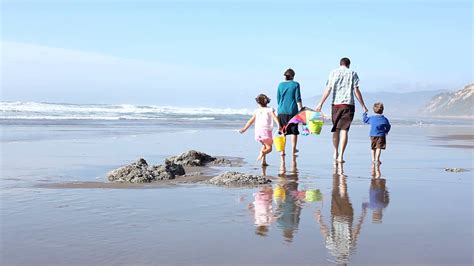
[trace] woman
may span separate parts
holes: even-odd
[[[291,68],[286,70],[284,74],[285,77],[285,81],[280,83],[278,87],[277,95],[278,107],[278,119],[282,127],[286,126],[285,135],[291,135],[292,151],[294,156],[298,151],[296,147],[297,143],[297,138],[299,134],[298,128],[298,124],[292,124],[288,125],[289,120],[295,115],[302,109],[302,103],[299,83],[293,80],[295,75],[295,71]],[[285,150],[282,151],[282,156],[286,155],[285,154]]]

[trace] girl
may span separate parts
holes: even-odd
[[[255,111],[253,115],[243,128],[238,131],[243,134],[254,122],[255,124],[255,139],[263,145],[261,149],[257,160],[262,160],[262,166],[266,166],[266,155],[272,151],[272,147],[273,141],[272,137],[273,123],[274,120],[277,124],[280,131],[281,131],[281,126],[273,108],[267,107],[268,103],[270,103],[270,98],[263,94],[259,94],[255,100],[259,106]]]

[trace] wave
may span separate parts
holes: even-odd
[[[31,120],[35,119],[56,120],[80,119],[89,120],[141,120],[153,119],[162,120],[203,120],[226,119],[233,119],[251,115],[251,111],[247,109],[217,108],[199,107],[181,107],[167,106],[145,105],[136,105],[124,104],[118,105],[96,104],[78,104],[56,103],[22,102],[6,102],[2,101],[0,104],[0,119],[24,119]]]

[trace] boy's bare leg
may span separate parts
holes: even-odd
[[[375,152],[376,162],[379,164],[381,164],[380,158],[381,154],[381,149],[376,149]]]
[[[376,159],[375,154],[375,149],[373,149],[371,150],[372,158],[372,163],[375,163]]]
[[[339,131],[337,128],[335,132],[333,132],[333,143],[334,151],[334,155],[333,157],[334,161],[337,161],[339,154],[338,150],[339,148]]]
[[[297,147],[298,135],[291,135],[292,149],[292,151],[293,155],[297,153],[298,151],[296,147]]]

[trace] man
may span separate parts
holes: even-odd
[[[355,113],[354,98],[354,94],[362,107],[364,112],[367,112],[368,110],[364,103],[362,95],[359,89],[359,79],[357,73],[350,69],[350,61],[347,57],[340,60],[340,67],[332,71],[329,76],[326,87],[320,102],[316,107],[316,111],[321,111],[323,105],[326,100],[332,91],[333,98],[332,103],[332,118],[333,126],[331,132],[333,132],[334,157],[335,163],[343,163],[344,154],[348,140],[348,132]]]

